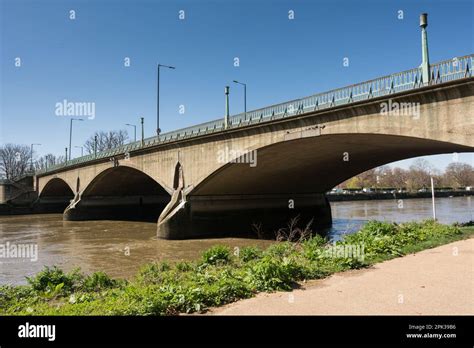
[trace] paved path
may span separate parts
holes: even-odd
[[[209,314],[228,315],[283,315],[368,314],[410,314],[415,315],[474,314],[474,239],[471,238],[377,264],[372,269],[356,270],[336,274],[328,278],[307,283],[304,288],[290,292],[262,293],[253,298],[236,302],[210,311]]]

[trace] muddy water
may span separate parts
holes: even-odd
[[[190,260],[198,258],[202,251],[216,244],[224,244],[232,248],[253,245],[264,247],[270,245],[272,241],[238,238],[203,239],[172,241],[156,239],[156,223],[112,221],[83,221],[77,222],[63,221],[61,214],[43,215],[0,216],[0,245],[13,244],[28,244],[37,245],[38,257],[36,261],[24,258],[0,258],[0,284],[25,284],[25,276],[30,276],[41,270],[44,265],[57,265],[65,269],[80,267],[84,272],[104,271],[114,277],[131,277],[142,264],[153,261],[164,260]],[[328,235],[336,240],[345,233],[355,232],[366,221],[370,219],[397,221],[422,220],[431,217],[431,200],[427,199],[404,200],[402,208],[397,201],[332,202],[334,224]],[[439,221],[447,223],[474,220],[474,197],[437,199],[437,214]]]

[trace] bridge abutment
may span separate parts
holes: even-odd
[[[241,236],[253,236],[262,235],[274,238],[277,230],[281,228],[287,228],[290,221],[297,217],[298,221],[297,228],[303,228],[312,220],[311,228],[313,232],[331,226],[332,220],[330,205],[324,194],[320,193],[312,194],[291,194],[250,195],[208,196],[189,196],[179,202],[169,209],[165,209],[159,219],[157,232],[158,237],[164,239],[183,239],[204,237]]]

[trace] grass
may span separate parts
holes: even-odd
[[[334,273],[368,266],[374,263],[474,236],[474,226],[444,225],[429,220],[422,222],[413,222],[400,224],[370,221],[357,233],[348,235],[335,244],[328,244],[327,240],[317,235],[297,243],[285,241],[279,242],[264,250],[254,247],[241,248],[238,253],[232,252],[228,247],[217,245],[204,252],[200,260],[171,264],[164,262],[144,265],[131,281],[112,279],[101,271],[85,276],[77,269],[67,273],[57,267],[47,268],[28,280],[28,286],[0,286],[0,315],[173,315],[181,313],[202,312],[207,308],[221,305],[252,296],[259,292],[282,290],[292,290],[301,280],[322,278]]]

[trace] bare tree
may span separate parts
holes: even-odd
[[[444,173],[433,167],[429,162],[424,159],[417,159],[408,170],[396,167],[383,166],[367,171],[355,176],[341,184],[337,187],[346,188],[375,187],[391,187],[399,189],[405,188],[409,190],[416,190],[422,188],[426,188],[430,186],[430,177],[435,178],[436,187],[464,187],[474,185],[474,167],[465,163],[451,163],[446,169]]]
[[[474,168],[470,165],[466,163],[452,163],[447,166],[445,172],[446,182],[450,183],[450,186],[454,188],[459,187],[464,187],[474,185]]]
[[[111,149],[125,144],[129,137],[126,130],[115,130],[113,131],[107,131],[109,132],[102,131],[96,132],[85,142],[84,147],[88,154],[94,154],[95,140],[97,136],[97,152]]]
[[[430,186],[430,177],[435,174],[434,169],[428,161],[424,159],[420,158],[415,160],[409,169],[407,181],[407,188],[410,190],[415,190],[418,188],[425,188]]]
[[[48,154],[38,158],[35,162],[35,169],[38,170],[43,170],[48,168],[57,164],[63,163],[65,161],[65,157],[63,156],[56,156],[52,154]]]
[[[27,173],[30,166],[31,154],[30,147],[26,145],[14,144],[9,143],[1,146],[0,149],[0,173],[2,173],[5,178],[11,180],[24,174]]]

